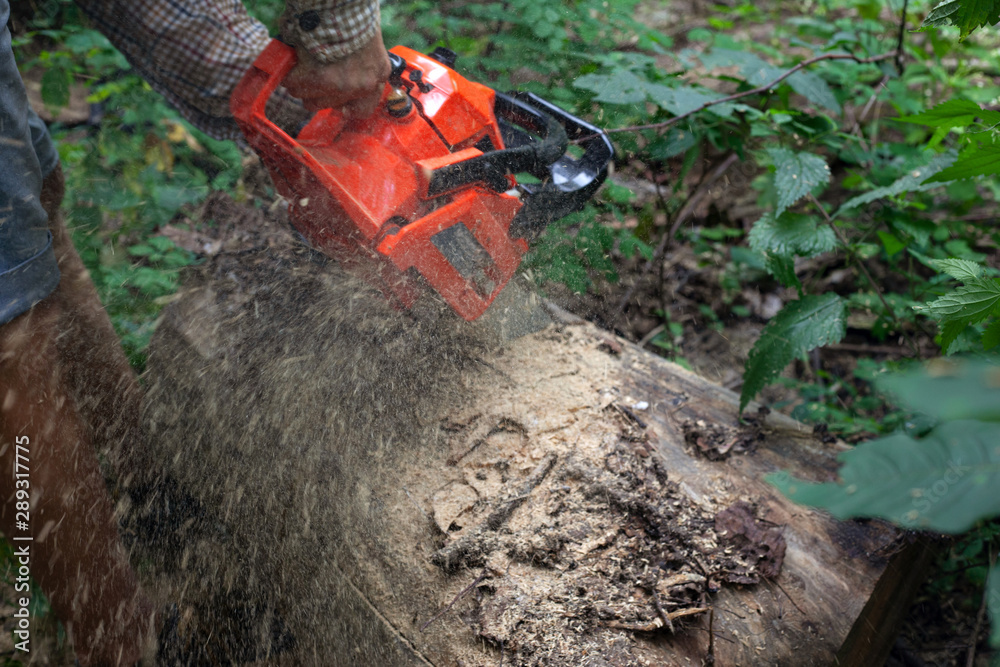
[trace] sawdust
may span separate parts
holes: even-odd
[[[719,461],[724,460],[737,453],[742,454],[752,452],[765,437],[764,422],[770,411],[767,407],[761,406],[756,415],[746,414],[738,427],[720,423],[709,423],[704,420],[686,420],[681,424],[685,442],[689,447],[691,452],[703,456],[710,461]]]
[[[463,323],[430,298],[408,313],[394,312],[373,289],[343,275],[323,258],[267,228],[264,242],[237,253],[221,253],[190,276],[180,299],[166,310],[149,361],[146,420],[157,477],[134,486],[130,523],[137,559],[165,599],[181,603],[182,632],[200,661],[338,664],[594,665],[653,665],[651,637],[682,637],[725,585],[752,584],[778,574],[784,549],[780,530],[759,523],[751,506],[720,498],[692,500],[671,477],[642,414],[644,406],[622,395],[612,378],[622,350],[617,341],[580,327],[557,325],[500,348],[490,348],[488,333]]]
[[[293,646],[306,654],[328,654],[335,639],[313,630],[317,619],[336,614],[336,600],[316,594],[337,567],[332,535],[384,531],[385,518],[369,503],[372,481],[365,476],[389,462],[398,443],[420,443],[422,412],[440,404],[453,389],[449,382],[437,380],[465,372],[483,346],[475,332],[431,300],[410,313],[396,313],[374,289],[341,273],[323,257],[295,242],[289,232],[274,237],[276,225],[261,231],[264,241],[238,253],[223,253],[189,277],[179,301],[166,310],[150,355],[145,421],[150,435],[147,455],[160,475],[132,486],[133,508],[126,508],[139,559],[148,563],[166,600],[179,600],[194,643],[215,636],[198,660],[247,661],[287,653]],[[386,639],[377,635],[369,642],[376,660]]]
[[[181,601],[183,633],[207,661],[287,660],[320,664],[377,664],[497,664],[531,665],[644,664],[641,635],[684,631],[688,620],[704,613],[714,593],[732,581],[751,583],[778,572],[777,546],[760,546],[746,529],[735,540],[716,531],[720,508],[696,504],[671,481],[643,419],[612,384],[597,387],[581,367],[609,367],[622,351],[611,338],[590,336],[575,326],[552,327],[504,348],[489,350],[487,334],[463,323],[430,299],[408,313],[394,312],[374,290],[340,273],[321,257],[266,227],[263,242],[236,253],[221,253],[189,278],[180,300],[167,309],[150,355],[146,419],[159,478],[135,490],[131,518],[137,554],[166,599]],[[563,350],[553,361],[543,350]],[[470,589],[468,569],[478,574]]]
[[[505,363],[505,369],[516,368],[518,373],[476,403],[501,403],[507,410],[490,415],[449,416],[443,423],[451,455],[445,481],[436,489],[409,488],[418,499],[423,493],[437,527],[447,526],[432,560],[445,571],[479,570],[475,590],[460,617],[472,631],[517,665],[645,664],[637,634],[685,633],[687,620],[707,611],[714,594],[726,583],[756,583],[780,570],[783,543],[779,531],[766,533],[773,545],[757,544],[752,510],[744,503],[717,513],[692,501],[669,477],[645,423],[610,386],[595,387],[571,368],[554,368],[542,373],[526,359],[532,346],[558,347],[579,364],[601,364],[601,353],[612,353],[605,341],[568,326],[543,332],[507,352],[523,363]],[[727,518],[739,512],[746,524],[725,523]],[[472,654],[467,664],[478,664],[482,654]]]

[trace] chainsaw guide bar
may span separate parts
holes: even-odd
[[[614,149],[604,132],[531,93],[504,94],[460,76],[454,69],[455,53],[441,48],[428,56],[398,45],[391,50],[392,73],[377,111],[367,119],[349,119],[336,109],[320,110],[293,138],[265,116],[265,104],[297,62],[294,48],[273,39],[240,81],[231,98],[232,111],[247,140],[268,168],[279,192],[288,202],[291,222],[310,244],[377,286],[399,307],[409,308],[429,285],[465,320],[475,320],[488,308],[516,271],[531,241],[551,222],[581,208],[605,180]],[[578,141],[583,152],[577,159],[566,152],[570,140]],[[539,183],[518,183],[516,174],[531,174]]]

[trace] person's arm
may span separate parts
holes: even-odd
[[[216,138],[234,138],[241,136],[229,110],[229,96],[241,77],[270,39],[266,27],[248,15],[240,0],[76,0],[86,13],[146,80],[196,126]],[[308,0],[289,4],[285,15],[286,39],[306,45],[298,50],[305,62],[296,70],[297,81],[303,82],[295,92],[308,95],[318,87],[342,92],[330,100],[345,107],[360,97],[369,98],[375,88],[380,88],[388,74],[387,60],[384,69],[364,67],[363,83],[356,84],[357,56],[380,49],[385,59],[378,19],[377,0]],[[316,29],[305,30],[316,16],[319,20]],[[343,93],[349,87],[353,92]]]
[[[197,127],[216,138],[234,138],[240,135],[229,111],[229,95],[245,71],[269,41],[266,27],[249,16],[239,0],[216,0],[212,2],[184,0],[79,0],[77,4],[91,17],[95,25],[125,56],[136,71]]]

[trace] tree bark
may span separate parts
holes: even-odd
[[[188,610],[185,636],[205,639],[214,658],[332,665],[693,665],[830,665],[853,628],[854,664],[884,661],[885,609],[861,613],[899,547],[897,531],[879,522],[842,522],[789,502],[761,478],[780,469],[811,479],[832,479],[839,445],[822,443],[809,429],[776,413],[738,423],[736,395],[558,310],[551,326],[498,348],[485,328],[460,322],[429,298],[410,312],[395,312],[374,292],[290,240],[236,255],[219,255],[189,279],[181,297],[168,307],[155,336],[146,377],[149,452],[162,472],[159,484],[135,492],[136,555],[162,590]],[[898,606],[899,577],[880,594]]]

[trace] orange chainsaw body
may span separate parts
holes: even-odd
[[[408,77],[403,82],[412,106],[405,115],[395,116],[383,105],[363,122],[347,120],[337,109],[320,110],[294,139],[265,117],[265,103],[296,62],[294,49],[274,39],[248,71],[232,95],[232,111],[247,140],[268,167],[279,193],[288,200],[291,223],[312,245],[379,287],[400,306],[409,308],[429,284],[463,319],[474,320],[487,308],[513,275],[529,245],[524,239],[509,236],[510,224],[523,204],[514,190],[517,182],[508,174],[509,191],[500,192],[481,183],[463,183],[451,190],[429,192],[434,171],[482,155],[479,145],[502,150],[504,143],[494,109],[494,90],[466,79],[442,63],[400,45],[390,51],[404,60]],[[383,99],[393,93],[388,84]]]

